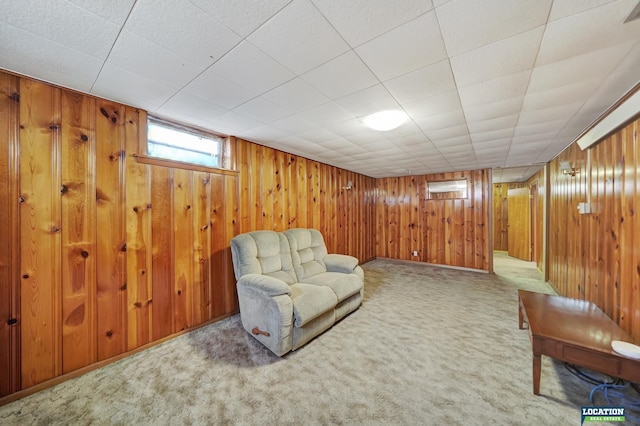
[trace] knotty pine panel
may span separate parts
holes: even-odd
[[[62,372],[67,373],[97,361],[96,314],[96,236],[95,123],[95,99],[71,91],[62,91],[61,154],[61,203],[62,225],[61,229],[62,251]]]
[[[507,199],[508,183],[500,183],[496,184],[493,184],[493,250],[508,251],[508,214]]]
[[[201,172],[194,172],[193,182],[194,186],[193,209],[193,255],[192,259],[193,265],[192,308],[192,324],[199,324],[211,319],[211,289],[210,270],[211,262],[210,258],[211,240],[210,220],[209,213],[211,209],[211,195],[210,174]]]
[[[0,378],[0,397],[8,395],[20,389],[20,290],[19,286],[20,280],[19,271],[20,267],[19,246],[19,219],[18,200],[19,196],[18,163],[18,134],[19,130],[18,111],[19,82],[17,77],[0,72],[0,186],[6,189],[0,192],[0,221],[4,226],[3,237],[0,241]]]
[[[266,229],[278,231],[298,227],[318,229],[323,235],[330,252],[353,255],[363,262],[375,257],[373,245],[375,232],[374,207],[375,179],[246,141],[237,138],[238,165],[237,186],[239,191],[238,220],[235,224],[235,234]],[[353,189],[344,189],[351,180]]]
[[[153,300],[152,339],[156,340],[167,336],[173,333],[175,329],[174,322],[174,280],[175,276],[174,269],[174,239],[175,233],[173,227],[173,198],[174,190],[173,169],[164,167],[154,166],[152,170],[151,189],[152,221],[152,292]]]
[[[474,171],[376,179],[377,196],[375,207],[377,227],[376,234],[376,255],[403,260],[416,260],[430,263],[479,269],[489,270],[488,224],[490,196],[490,170],[478,170]],[[426,182],[434,180],[446,180],[470,178],[469,198],[462,200],[424,200]],[[418,257],[412,256],[412,251],[418,251]]]
[[[125,198],[125,107],[116,103],[98,99],[94,114],[96,118],[96,229],[97,233],[96,266],[97,356],[98,360],[104,360],[127,351],[126,239]]]
[[[191,315],[193,300],[193,221],[192,207],[193,201],[193,171],[177,169],[174,172],[173,202],[174,228],[174,241],[175,273],[174,280],[175,302],[174,306],[175,312],[175,332],[189,328],[192,322]]]
[[[550,164],[550,219],[551,231],[549,237],[549,281],[561,295],[589,300],[598,306],[636,339],[640,340],[640,245],[638,230],[640,226],[638,192],[638,183],[640,179],[640,161],[637,132],[640,124],[637,120],[583,152],[575,145],[571,145]],[[565,175],[558,169],[561,161],[569,161],[577,171],[576,176]],[[579,202],[590,202],[592,209],[590,214],[578,214],[577,207]]]
[[[225,239],[225,232],[226,228],[225,219],[225,176],[219,175],[212,175],[210,183],[211,191],[210,227],[212,232],[211,245],[211,282],[224,283],[226,278],[226,256],[225,249],[229,244]],[[212,317],[217,317],[226,312],[226,294],[227,290],[226,285],[219,285],[212,288],[210,297],[211,301]]]
[[[61,323],[61,208],[60,157],[61,153],[60,132],[61,119],[60,90],[48,85],[25,79],[20,80],[20,163],[19,172],[21,203],[20,210],[21,310],[21,382],[23,387],[29,387],[62,374],[61,352],[62,334]]]
[[[127,240],[126,244],[127,262],[127,294],[128,312],[127,321],[128,331],[127,342],[129,351],[150,342],[152,337],[151,329],[152,325],[152,252],[151,233],[152,224],[151,217],[152,213],[151,192],[151,165],[137,163],[134,157],[137,153],[138,139],[142,138],[141,133],[146,136],[146,113],[141,112],[132,112],[126,119],[126,189],[126,228]],[[145,127],[139,129],[139,123]]]

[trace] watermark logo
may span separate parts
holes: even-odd
[[[581,425],[587,422],[625,422],[625,407],[581,407]]]

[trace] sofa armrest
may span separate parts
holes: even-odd
[[[238,280],[237,285],[247,288],[250,288],[267,296],[291,295],[291,290],[288,284],[276,278],[259,274],[248,274],[243,276]]]
[[[332,272],[353,273],[359,262],[358,259],[352,256],[337,254],[328,254],[323,260],[328,272]]]

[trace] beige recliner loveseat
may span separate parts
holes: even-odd
[[[292,350],[296,350],[313,338],[328,329],[338,320],[359,307],[362,303],[364,274],[355,257],[328,253],[321,233],[313,229],[295,228],[283,232],[267,231],[256,231],[239,235],[230,240],[242,323],[244,328],[274,353],[281,356]]]

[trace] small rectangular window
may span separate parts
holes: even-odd
[[[216,168],[221,168],[222,160],[224,142],[223,138],[181,126],[173,125],[154,119],[148,119],[147,146],[147,155],[153,157]]]

